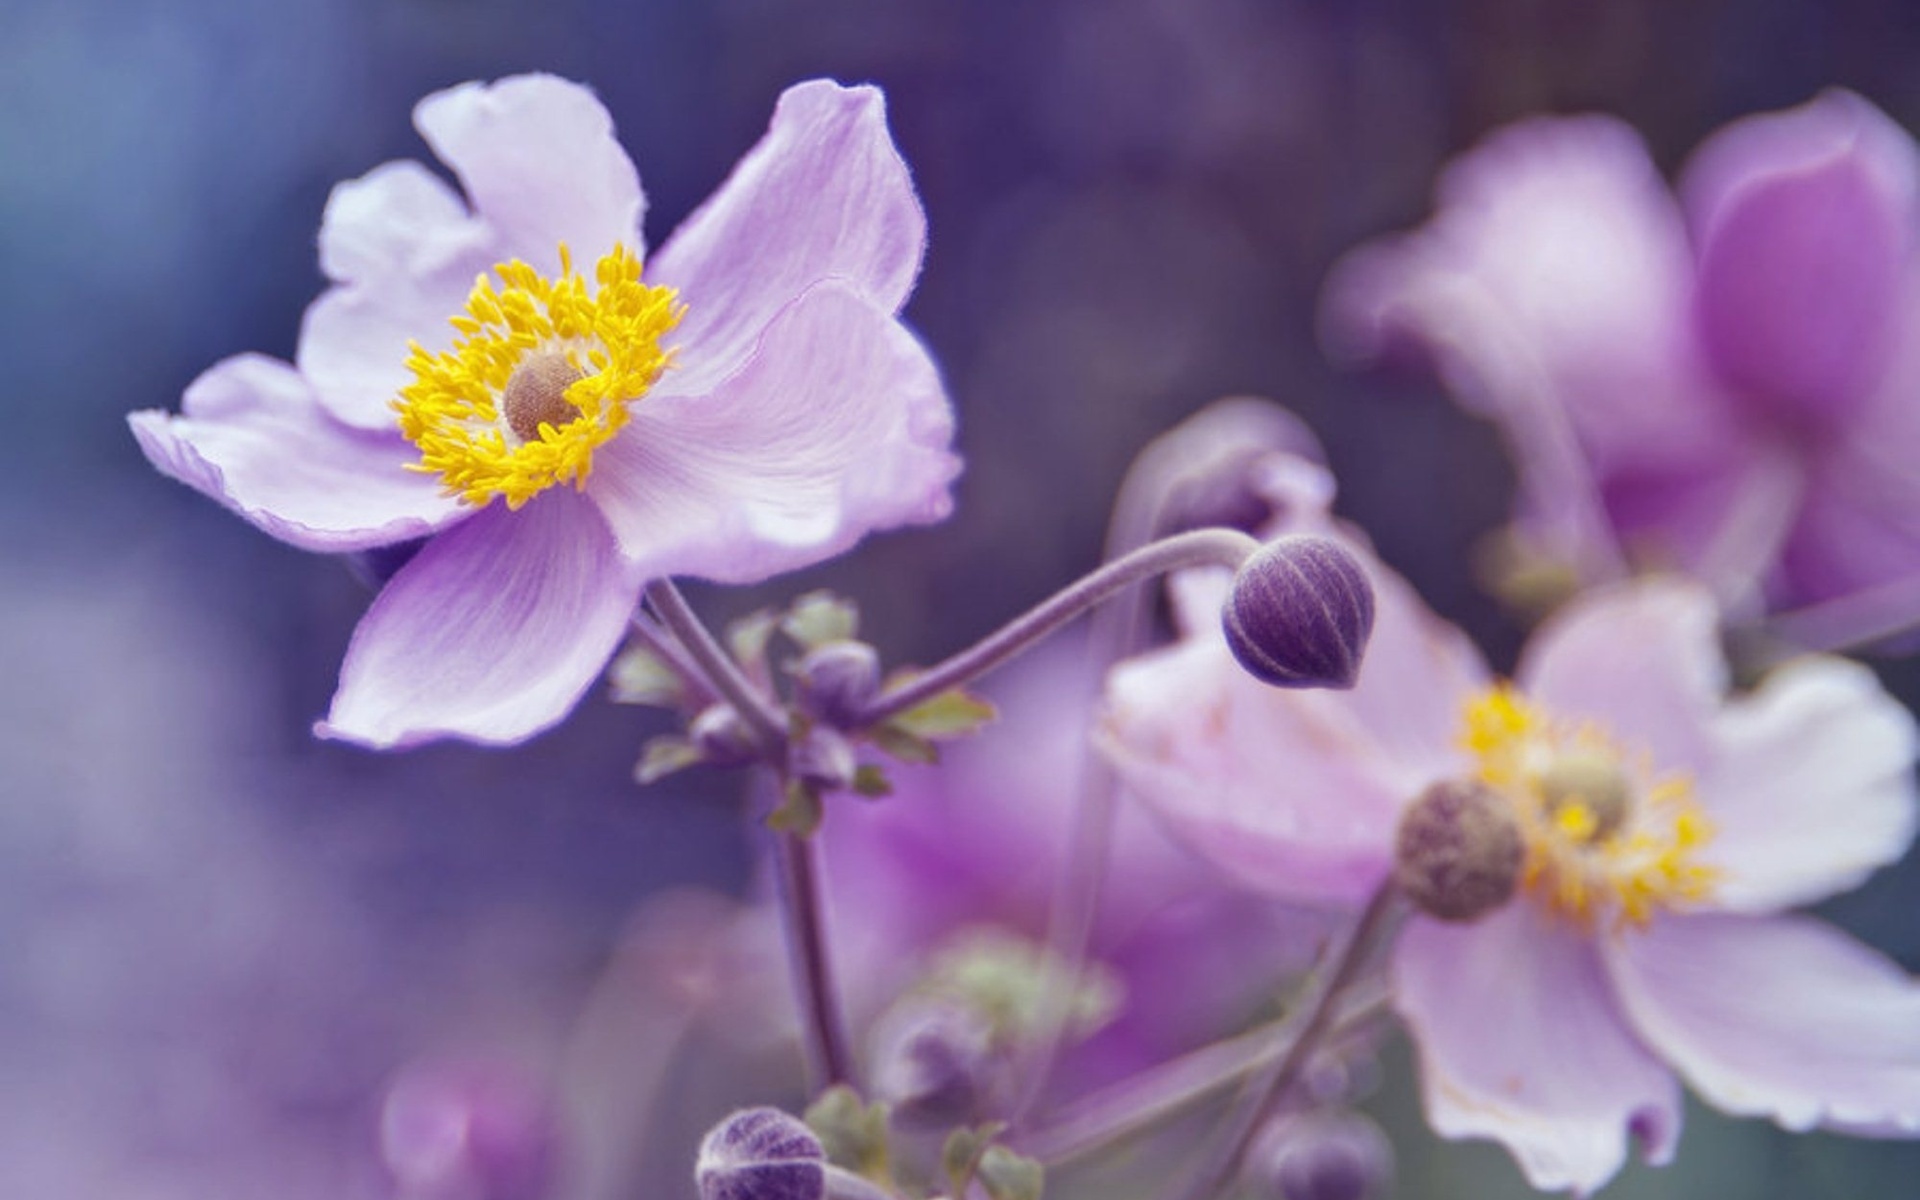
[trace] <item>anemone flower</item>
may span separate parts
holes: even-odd
[[[1377,591],[1376,633],[1352,692],[1281,692],[1250,679],[1211,629],[1113,672],[1102,743],[1128,784],[1186,842],[1252,888],[1288,898],[1351,904],[1389,877],[1402,809],[1436,783],[1481,787],[1520,835],[1513,899],[1467,923],[1416,913],[1401,932],[1390,960],[1395,1005],[1419,1049],[1426,1114],[1440,1134],[1502,1141],[1538,1188],[1592,1191],[1616,1173],[1634,1139],[1653,1162],[1671,1156],[1681,1119],[1679,1080],[1726,1112],[1769,1116],[1785,1127],[1886,1136],[1920,1135],[1920,988],[1897,966],[1835,930],[1787,911],[1850,888],[1903,853],[1915,832],[1914,723],[1859,664],[1808,656],[1778,668],[1752,693],[1729,697],[1711,596],[1694,584],[1654,580],[1588,594],[1550,621],[1528,646],[1514,683],[1496,683],[1462,636],[1427,612],[1404,581],[1370,558]],[[1310,511],[1299,522],[1334,528]]]
[[[1858,95],[1833,90],[1796,109],[1742,119],[1701,145],[1671,194],[1631,128],[1605,116],[1531,119],[1496,133],[1447,169],[1438,188],[1438,212],[1424,228],[1360,248],[1337,266],[1327,285],[1322,329],[1335,357],[1371,360],[1408,346],[1430,354],[1451,391],[1502,424],[1518,456],[1525,540],[1594,581],[1636,565],[1684,571],[1711,584],[1724,601],[1781,608],[1853,601],[1864,637],[1920,615],[1920,474],[1911,470],[1920,440],[1920,155],[1908,134]]]
[[[419,162],[391,162],[333,190],[319,231],[320,264],[333,283],[306,312],[294,365],[250,354],[219,362],[188,387],[181,415],[134,413],[131,427],[152,463],[282,540],[311,551],[354,552],[425,540],[382,590],[354,633],[322,735],[388,748],[450,735],[485,743],[515,743],[561,720],[607,662],[647,581],[680,573],[742,584],[828,559],[876,529],[943,518],[956,472],[950,408],[931,358],[897,318],[920,267],[925,222],[875,89],[808,81],[781,96],[766,136],[643,268],[642,191],[605,110],[583,86],[533,74],[439,91],[416,106],[415,127],[463,185],[464,199]]]

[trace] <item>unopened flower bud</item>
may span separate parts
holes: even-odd
[[[798,1118],[770,1106],[737,1111],[717,1125],[702,1141],[695,1170],[696,1181],[702,1200],[822,1200],[827,1191],[825,1150],[819,1138]]]
[[[815,647],[803,657],[795,669],[796,696],[805,711],[820,721],[843,730],[854,727],[860,714],[878,691],[880,682],[880,660],[874,648],[867,643],[851,640],[838,640]]]
[[[1246,1175],[1255,1195],[1274,1200],[1368,1200],[1383,1193],[1392,1173],[1392,1151],[1386,1137],[1372,1121],[1357,1113],[1345,1112],[1283,1117],[1273,1123],[1256,1143],[1248,1158]]]
[[[1238,571],[1222,619],[1228,644],[1243,667],[1265,683],[1286,688],[1350,688],[1356,681],[1374,617],[1373,590],[1363,567],[1348,549],[1328,537],[1296,533],[1271,542],[1247,558]]]
[[[882,1024],[876,1036],[873,1079],[876,1098],[888,1102],[896,1119],[905,1124],[926,1127],[954,1127],[976,1121],[997,1087],[991,1028],[981,1016],[953,1003],[914,1001],[896,1010]]]
[[[713,766],[739,766],[754,760],[757,750],[752,731],[732,706],[723,703],[711,705],[699,713],[688,725],[688,737],[699,751],[704,762]]]
[[[792,742],[789,752],[789,770],[793,777],[821,793],[842,789],[850,785],[858,766],[853,746],[846,736],[835,729],[825,726],[814,726]]]
[[[1396,837],[1394,876],[1397,885],[1421,911],[1445,921],[1468,922],[1507,903],[1516,890],[1524,860],[1524,845],[1520,829],[1506,801],[1485,786],[1472,781],[1444,781],[1430,786],[1402,815]]]

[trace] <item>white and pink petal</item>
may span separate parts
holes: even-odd
[[[558,270],[558,245],[566,242],[579,263],[587,266],[619,242],[638,255],[645,253],[641,233],[644,201],[637,170],[615,137],[611,117],[588,87],[549,75],[527,74],[488,83],[470,82],[426,96],[415,108],[414,122],[424,139],[459,177],[476,215],[492,227],[501,257],[518,257],[548,275]]]
[[[951,449],[952,414],[938,370],[924,347],[897,320],[849,287],[835,281],[811,289],[771,321],[744,368],[703,395],[651,394],[634,406],[631,423],[597,454],[588,493],[602,506],[625,555],[649,577],[685,574],[728,583],[754,582],[836,556],[875,530],[942,520],[951,510],[951,485],[961,466]]]
[[[648,281],[675,287],[688,309],[676,333],[680,364],[658,387],[665,393],[700,395],[739,369],[752,352],[768,323],[790,303],[823,280],[836,279],[888,315],[899,312],[917,276],[925,244],[925,219],[907,169],[887,129],[884,95],[874,86],[844,87],[826,79],[791,86],[780,98],[766,135],[739,163],[718,190],[678,228],[648,265]]]
[[[1920,1136],[1920,984],[1890,960],[1821,922],[1799,917],[1749,917],[1717,914],[1662,918],[1646,929],[1608,945],[1608,970],[1635,1029],[1709,1103],[1734,1114],[1767,1116],[1793,1131],[1826,1128],[1865,1136]]]
[[[179,416],[151,410],[130,415],[129,423],[144,453],[157,469],[211,497],[270,535],[304,549],[323,552],[357,551],[426,536],[467,515],[457,500],[442,495],[437,478],[406,469],[413,450],[396,434],[373,434],[339,424],[323,411],[306,381],[288,363],[252,354],[227,359],[205,372],[188,387]]]
[[[1448,924],[1415,916],[1399,938],[1393,962],[1395,1004],[1416,1043],[1428,1121],[1443,1137],[1490,1137],[1507,1146],[1535,1188],[1590,1193],[1615,1175],[1635,1142],[1649,1162],[1665,1162],[1676,1144],[1683,1113],[1678,1082],[1625,1023],[1591,939],[1525,903],[1515,903],[1473,924]]]
[[[399,748],[449,735],[490,745],[522,741],[558,723],[596,680],[628,627],[642,583],[621,555],[593,502],[571,490],[551,489],[515,513],[498,501],[426,545],[387,585],[354,632],[329,717],[315,728],[320,735],[376,748]]]
[[[1810,904],[1856,886],[1874,870],[1900,859],[1913,839],[1919,804],[1913,774],[1917,743],[1914,717],[1882,689],[1872,671],[1858,664],[1833,657],[1809,657],[1778,668],[1755,693],[1733,700],[1714,721],[1715,766],[1697,781],[1696,793],[1716,831],[1704,850],[1704,861],[1720,872],[1712,893],[1714,906],[1750,913]]]

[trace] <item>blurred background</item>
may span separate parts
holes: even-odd
[[[751,856],[734,782],[700,773],[640,792],[629,771],[656,718],[593,696],[563,728],[509,753],[450,746],[381,757],[310,738],[368,589],[338,563],[281,546],[145,466],[122,420],[130,409],[175,406],[185,384],[216,359],[248,349],[291,358],[302,309],[320,289],[313,239],[329,187],[393,157],[427,157],[407,118],[419,96],[450,83],[540,68],[592,84],[608,106],[645,182],[656,244],[758,136],[782,87],[815,74],[880,83],[931,220],[931,253],[908,315],[945,365],[969,466],[950,523],[888,537],[762,596],[693,592],[716,615],[824,584],[860,597],[870,634],[893,659],[926,661],[969,640],[1094,564],[1113,486],[1145,440],[1214,397],[1251,392],[1288,403],[1320,433],[1343,485],[1341,506],[1436,606],[1509,662],[1518,636],[1472,585],[1470,549],[1507,511],[1512,479],[1495,437],[1424,383],[1336,374],[1313,341],[1314,298],[1331,261],[1363,238],[1421,220],[1437,167],[1492,127],[1532,111],[1603,109],[1634,122],[1669,169],[1721,122],[1844,84],[1920,130],[1920,9],[1897,0],[1051,0],[21,0],[0,0],[0,415],[12,450],[0,510],[0,1193],[37,1199],[389,1196],[380,1150],[383,1096],[408,1071],[534,1075],[578,1048],[580,1020],[643,899],[688,884],[744,888]],[[1610,1196],[1905,1195],[1920,1171],[1916,1147],[1801,1136],[1695,1111],[1676,1168],[1628,1171]],[[1397,1049],[1377,1108],[1401,1148],[1401,1196],[1529,1195],[1504,1155],[1425,1136]],[[1907,863],[1830,911],[1911,969],[1920,968],[1920,866]],[[686,1179],[691,1142],[647,1147],[660,1179]],[[1911,705],[1920,677],[1898,662],[1882,669]]]

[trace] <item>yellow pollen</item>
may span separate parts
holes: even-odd
[[[458,335],[450,351],[433,354],[413,343],[406,364],[414,377],[394,402],[400,430],[421,452],[412,469],[441,475],[446,492],[478,507],[501,495],[514,510],[556,482],[583,488],[591,470],[593,452],[627,424],[630,404],[644,396],[670,364],[671,351],[660,344],[685,312],[671,288],[642,284],[640,260],[618,244],[594,264],[594,289],[574,270],[568,248],[562,245],[560,276],[550,280],[519,259],[500,264],[476,281],[464,310],[450,319]]]
[[[1589,930],[1603,917],[1617,926],[1643,926],[1658,912],[1696,905],[1710,896],[1718,871],[1700,860],[1699,851],[1713,838],[1713,826],[1694,800],[1690,778],[1681,773],[1656,777],[1645,755],[1631,753],[1596,724],[1562,721],[1533,707],[1510,686],[1500,685],[1471,699],[1465,709],[1462,745],[1475,759],[1477,776],[1510,803],[1527,847],[1521,887],[1545,908]]]

